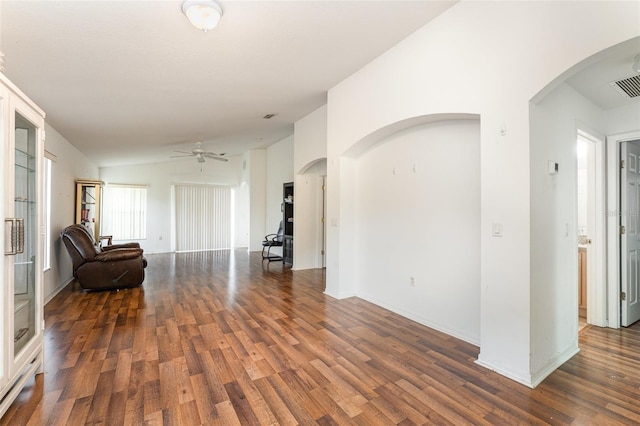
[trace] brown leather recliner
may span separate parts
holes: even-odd
[[[131,243],[101,247],[97,245],[86,229],[81,225],[71,225],[64,229],[60,235],[72,260],[73,266],[73,275],[83,289],[97,290],[125,288],[139,286],[144,280],[144,268],[148,265],[143,255],[143,251],[137,243]]]

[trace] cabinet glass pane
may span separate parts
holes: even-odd
[[[15,229],[14,249],[16,252],[14,262],[14,355],[18,353],[35,334],[35,292],[37,220],[36,190],[37,186],[36,177],[36,127],[16,112],[15,123],[15,200],[13,217],[19,220],[12,225]]]
[[[81,185],[81,206],[80,215],[81,213],[80,223],[84,225],[89,230],[93,237],[97,240],[99,231],[96,227],[96,223],[98,200],[97,189],[95,185]]]

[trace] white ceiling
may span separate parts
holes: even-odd
[[[347,77],[451,6],[456,1],[220,1],[225,14],[215,30],[204,33],[193,28],[181,12],[181,1],[2,1],[0,5],[0,49],[5,55],[5,74],[47,113],[47,122],[98,165],[105,166],[167,161],[174,149],[192,149],[194,141],[203,141],[206,150],[234,155],[255,147],[265,147],[293,133],[293,123],[326,103],[326,91]],[[271,120],[261,119],[266,113],[277,113]]]
[[[611,85],[612,82],[638,75],[632,68],[634,57],[640,53],[640,36],[610,48],[587,60],[588,64],[584,69],[567,79],[568,84],[602,109],[607,110],[640,102],[640,98],[629,98],[622,94]]]

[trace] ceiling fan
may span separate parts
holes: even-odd
[[[202,147],[202,142],[196,142],[194,148],[191,152],[176,150],[173,151],[184,155],[172,155],[171,158],[188,157],[196,157],[198,162],[201,163],[205,162],[205,158],[213,159],[218,161],[227,162],[229,159],[222,157],[226,154],[218,154],[211,152],[205,151]]]

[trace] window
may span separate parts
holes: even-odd
[[[146,238],[147,196],[147,187],[136,185],[119,185],[109,184],[104,188],[103,203],[103,221],[101,235],[112,235],[114,240],[142,240]]]
[[[192,251],[226,249],[231,248],[231,189],[227,187],[175,185],[175,223],[176,251]]]
[[[52,159],[47,156],[44,161],[44,240],[44,259],[43,266],[45,271],[51,268],[51,223],[51,189]]]

